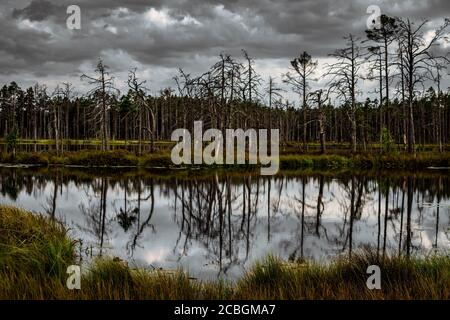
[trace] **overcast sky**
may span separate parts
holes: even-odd
[[[172,78],[180,67],[192,74],[204,73],[216,60],[218,55],[223,52],[240,57],[242,48],[255,58],[257,71],[266,79],[270,74],[280,81],[281,74],[287,71],[291,59],[305,50],[317,58],[322,68],[327,59],[327,55],[345,44],[342,37],[349,33],[363,36],[368,16],[367,11],[368,5],[378,5],[382,13],[392,16],[410,17],[417,20],[426,19],[432,20],[430,26],[439,24],[443,17],[450,16],[450,0],[387,1],[361,0],[236,0],[224,1],[202,0],[172,0],[164,1],[142,0],[31,0],[0,0],[0,83],[15,81],[22,86],[29,86],[36,82],[45,83],[51,88],[57,83],[65,81],[73,82],[79,92],[84,92],[86,88],[79,78],[82,73],[91,73],[99,56],[103,58],[116,78],[116,85],[121,89],[125,89],[126,73],[132,67],[139,67],[141,78],[146,79],[153,93],[157,93],[160,88],[175,85]],[[81,8],[81,30],[69,30],[66,25],[67,5],[76,4]]]

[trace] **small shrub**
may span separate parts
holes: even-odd
[[[384,127],[382,130],[381,135],[381,147],[383,152],[390,152],[395,142],[394,141],[388,129]]]
[[[19,136],[18,130],[17,127],[14,127],[12,131],[7,135],[6,140],[6,144],[8,152],[12,154],[13,158],[15,157],[16,153],[16,149],[18,144]]]
[[[15,161],[16,163],[25,164],[46,165],[50,164],[49,163],[49,158],[47,154],[41,153],[18,153],[16,158]]]

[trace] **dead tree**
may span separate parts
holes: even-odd
[[[430,70],[430,74],[429,78],[436,84],[437,90],[437,95],[434,101],[436,105],[435,106],[437,109],[437,120],[436,122],[437,126],[436,131],[437,129],[437,137],[439,148],[439,152],[442,153],[443,151],[443,129],[442,122],[443,114],[445,107],[443,101],[441,86],[442,80],[442,74],[447,68],[446,64],[435,60],[433,64],[434,64],[434,68]]]
[[[449,24],[449,20],[445,19],[444,24],[436,30],[429,41],[426,41],[424,31],[428,21],[424,21],[417,25],[409,19],[399,19],[399,30],[398,35],[399,49],[402,53],[402,57],[395,63],[399,68],[401,73],[405,75],[406,90],[408,105],[408,136],[407,140],[408,152],[415,155],[415,139],[414,116],[413,103],[417,86],[423,83],[427,74],[433,69],[433,61],[442,60],[446,60],[445,56],[434,56],[432,50],[445,35],[445,31]]]
[[[371,60],[375,61],[370,65],[369,70],[368,79],[373,80],[378,80],[379,84],[379,90],[378,88],[379,98],[379,135],[380,147],[382,143],[382,134],[384,126],[383,115],[383,65],[382,58],[383,54],[380,46],[375,46],[373,47],[368,47],[367,49],[369,54],[367,58],[369,61]],[[380,152],[383,150],[380,148]]]
[[[293,69],[296,75],[291,74],[290,72],[286,73],[283,81],[288,84],[291,85],[294,91],[302,95],[303,105],[302,104],[303,112],[303,147],[306,152],[307,148],[307,97],[308,83],[315,71],[319,62],[313,61],[311,55],[304,51],[299,57],[295,58],[290,62]]]
[[[360,78],[359,73],[362,62],[362,54],[357,42],[359,39],[355,38],[352,34],[350,34],[344,38],[347,42],[347,47],[337,50],[329,56],[337,60],[337,62],[332,64],[328,64],[326,76],[330,76],[329,86],[331,91],[335,93],[338,97],[350,105],[347,115],[351,123],[351,149],[354,154],[357,150],[357,131],[356,114],[358,106],[356,100],[358,79]]]
[[[109,150],[109,136],[108,132],[109,123],[108,112],[109,108],[108,99],[110,93],[116,91],[114,92],[119,92],[114,86],[114,77],[110,76],[108,71],[109,67],[103,64],[102,59],[99,59],[95,72],[99,75],[97,78],[89,76],[85,74],[82,75],[81,78],[83,80],[87,79],[90,85],[92,85],[95,87],[88,93],[92,94],[93,92],[98,100],[98,104],[100,105],[100,109],[98,113],[100,122],[101,130],[101,138],[102,142],[101,149],[103,151]]]
[[[273,77],[269,76],[269,78],[268,85],[266,89],[266,93],[268,94],[269,110],[269,128],[272,128],[272,111],[273,99],[276,98],[280,99],[282,96],[280,92],[284,91],[283,90],[277,86]]]
[[[150,134],[150,152],[154,152],[155,129],[156,125],[156,121],[154,112],[152,108],[146,98],[146,92],[148,89],[144,87],[145,81],[140,81],[136,76],[136,68],[129,71],[128,81],[128,85],[132,93],[134,102],[137,107],[138,126],[139,154],[140,156],[142,153],[142,134],[143,130],[147,130]],[[143,122],[142,117],[146,110],[150,113],[150,122],[147,126],[143,126]]]
[[[243,48],[242,51],[246,61],[244,69],[242,73],[244,76],[243,83],[245,84],[245,88],[248,93],[247,96],[248,102],[250,103],[254,102],[253,97],[259,97],[259,93],[258,88],[261,83],[261,78],[256,72],[253,66],[254,65],[254,61]]]
[[[58,84],[52,94],[51,105],[51,113],[53,116],[52,118],[54,138],[55,146],[57,154],[59,154],[61,150],[62,146],[61,147],[60,130],[60,107],[62,99],[62,95],[63,91],[60,87]]]
[[[63,139],[69,139],[69,113],[70,103],[73,98],[73,85],[67,82],[63,82],[62,85],[61,92],[62,98],[62,102],[64,106],[64,129],[63,124],[62,118],[63,119],[62,111],[60,107],[58,108],[59,114],[59,119],[61,147],[61,150],[63,153],[64,149]]]
[[[328,101],[329,97],[329,91],[325,91],[321,89],[310,93],[309,96],[312,102],[316,104],[318,109],[318,118],[317,120],[319,124],[319,132],[321,151],[323,155],[326,151],[326,133],[325,129],[326,117],[324,108],[324,104]]]
[[[248,91],[243,84],[242,77],[243,68],[242,64],[234,60],[229,54],[220,54],[220,61],[214,64],[209,71],[198,78],[196,82],[198,84],[201,96],[206,97],[209,110],[214,110],[215,116],[217,118],[211,120],[216,122],[216,127],[222,129],[230,125],[233,112],[234,102],[240,98],[244,101],[247,101],[246,95]]]

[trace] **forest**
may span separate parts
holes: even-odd
[[[63,152],[67,141],[76,140],[81,141],[98,140],[102,151],[109,150],[111,141],[134,142],[137,146],[137,153],[155,152],[155,141],[169,141],[172,131],[178,128],[192,129],[194,120],[202,120],[206,128],[279,128],[281,144],[295,143],[299,151],[306,152],[311,145],[320,146],[320,152],[325,153],[329,143],[345,146],[353,153],[366,151],[375,148],[385,152],[396,150],[413,154],[423,146],[432,144],[442,153],[450,138],[450,94],[444,86],[447,74],[448,52],[443,52],[449,20],[445,19],[441,25],[430,33],[428,21],[419,22],[382,15],[378,26],[366,31],[364,38],[350,34],[343,39],[343,47],[328,54],[333,62],[319,67],[318,61],[305,50],[290,61],[290,72],[262,79],[255,67],[255,60],[243,49],[241,57],[236,58],[224,53],[220,54],[216,63],[200,75],[190,75],[180,68],[173,80],[175,86],[161,89],[159,95],[150,95],[144,79],[138,79],[139,70],[132,68],[127,79],[115,79],[101,58],[91,75],[84,74],[80,77],[92,89],[83,95],[75,94],[76,88],[69,82],[62,83],[50,91],[44,83],[23,89],[15,82],[3,85],[0,92],[0,131],[7,148],[15,152],[16,145],[22,140],[31,140],[35,150],[39,141],[49,140],[57,152]],[[275,79],[289,87],[297,101],[286,99],[280,85]],[[120,81],[126,81],[129,92],[121,92],[114,86]],[[374,90],[364,92],[363,84],[366,80],[374,84]],[[316,86],[319,79],[323,80],[324,86]]]

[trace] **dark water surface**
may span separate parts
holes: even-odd
[[[272,253],[285,259],[313,259],[320,262],[327,262],[339,255],[350,255],[359,249],[370,247],[382,253],[423,256],[434,253],[450,254],[450,179],[447,171],[430,170],[418,173],[385,172],[331,173],[282,173],[274,177],[261,177],[253,174],[219,173],[195,177],[190,173],[182,172],[177,178],[173,172],[154,174],[147,172],[124,172],[74,168],[30,168],[2,167],[0,171],[0,203],[16,205],[63,220],[67,225],[73,238],[82,240],[81,255],[84,262],[99,254],[117,256],[128,261],[131,266],[171,269],[182,267],[195,277],[206,279],[224,278],[236,279],[256,260]]]

